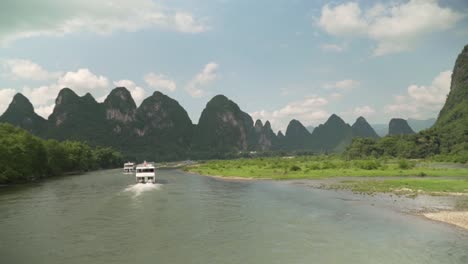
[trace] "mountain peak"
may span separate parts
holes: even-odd
[[[134,100],[130,92],[124,87],[118,87],[114,89],[110,92],[110,93],[106,98],[104,102],[107,105],[114,108],[136,109],[136,105]]]
[[[130,92],[124,87],[117,87],[111,91],[111,92],[107,97],[104,102],[106,114],[106,118],[109,120],[114,120],[124,124],[135,120],[136,105],[132,97]]]
[[[13,107],[17,112],[20,108],[22,112],[34,112],[34,108],[29,99],[24,96],[23,94],[19,93],[17,93],[13,98],[8,108]]]
[[[351,142],[352,138],[352,128],[342,119],[336,114],[332,114],[325,123],[320,125],[314,129],[312,134],[313,144],[313,149],[320,152],[339,151],[343,150],[344,147]]]
[[[254,124],[251,116],[242,111],[236,103],[230,100],[225,95],[215,95],[207,104],[205,108],[202,112],[194,136],[194,146],[204,151],[208,150],[225,151],[243,151],[248,149],[250,143],[254,142],[255,136]]]
[[[152,97],[158,98],[167,97],[165,94],[159,91],[154,91],[152,95]]]
[[[466,106],[468,103],[468,45],[466,45],[458,56],[453,70],[451,81],[450,91],[448,95],[445,103],[442,109],[439,114],[438,118],[435,125],[436,128],[441,128],[449,124],[458,122],[458,120],[464,120],[465,124],[468,124],[468,109]]]
[[[335,114],[332,114],[325,123],[326,124],[346,124],[344,120],[342,118]]]
[[[219,94],[215,96],[209,101],[227,101],[229,100],[225,95]]]
[[[257,119],[255,123],[254,127],[257,132],[260,132],[263,128],[263,124],[261,120],[259,119]]]
[[[277,137],[280,138],[284,138],[285,137],[282,131],[280,129],[277,134]]]
[[[83,97],[82,95],[82,99],[86,101],[91,102],[97,103],[97,102],[93,96],[88,92],[89,93],[86,93]]]
[[[22,128],[37,135],[43,132],[46,120],[38,115],[34,112],[34,108],[29,99],[20,93],[17,93],[13,98],[10,104],[7,109],[0,118],[0,122],[6,122]]]
[[[365,118],[361,116],[361,117],[358,118],[352,126],[353,136],[356,137],[362,137],[379,138],[379,137],[375,131],[370,125]]]
[[[156,90],[150,97],[146,98],[136,110],[136,118],[138,121],[139,125],[135,132],[141,137],[147,135],[154,136],[158,136],[157,141],[165,140],[163,138],[176,138],[181,143],[188,144],[188,137],[190,137],[192,132],[192,123],[185,109],[174,99]]]
[[[56,106],[59,105],[66,103],[67,103],[78,100],[79,98],[79,97],[74,91],[69,88],[64,88],[62,89],[61,89],[57,97],[55,102]]]
[[[365,123],[363,122],[367,123],[367,120],[363,117],[361,116],[356,119],[356,123]]]
[[[287,148],[296,149],[301,149],[303,150],[308,148],[310,141],[310,135],[311,135],[301,122],[295,119],[292,119],[288,125],[285,136],[286,144]]]
[[[415,133],[411,128],[406,120],[399,118],[392,118],[389,124],[389,135],[396,135],[413,134]]]
[[[291,136],[298,133],[301,134],[310,134],[308,131],[301,122],[295,119],[292,119],[289,123],[287,127],[286,134],[286,136]]]

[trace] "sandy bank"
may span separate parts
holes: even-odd
[[[257,181],[266,180],[270,180],[272,179],[266,178],[255,178],[245,177],[227,176],[209,175],[203,175],[201,176],[205,176],[218,179],[229,181]]]
[[[458,226],[467,230],[468,230],[468,211],[439,211],[441,212],[429,213],[424,213],[423,215],[428,218],[433,220],[442,222]]]

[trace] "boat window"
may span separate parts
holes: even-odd
[[[145,173],[152,172],[150,173],[154,172],[154,168],[146,168],[144,169],[138,169],[138,172],[141,173]]]

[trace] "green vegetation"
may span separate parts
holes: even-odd
[[[432,178],[428,179],[424,178],[415,179],[414,177],[409,179],[391,179],[377,180],[355,181],[344,181],[331,187],[332,188],[340,188],[349,189],[355,192],[368,194],[377,193],[392,193],[412,195],[419,193],[433,194],[436,195],[446,193],[468,193],[468,178],[460,179],[461,178],[444,179]]]
[[[344,154],[351,159],[370,157],[379,157],[384,156],[400,158],[428,158],[440,161],[447,161],[464,163],[468,162],[468,70],[468,44],[457,58],[453,72],[450,92],[434,126],[419,133],[411,135],[389,136],[383,138],[379,140],[355,138]]]
[[[430,162],[425,163],[406,160],[389,160],[385,159],[349,160],[342,159],[338,156],[329,156],[324,155],[320,156],[284,157],[226,160],[221,160],[209,161],[186,168],[189,171],[207,175],[233,177],[258,178],[279,179],[319,179],[324,178],[354,176],[358,177],[399,176],[467,176],[468,179],[468,168],[443,168],[435,166]]]
[[[449,192],[459,192],[468,193],[468,167],[458,167],[426,160],[386,159],[369,159],[347,160],[339,156],[323,156],[280,157],[230,160],[214,160],[184,168],[188,171],[206,175],[226,177],[238,177],[252,179],[272,179],[277,180],[300,179],[323,179],[343,177],[360,177],[361,180],[351,179],[340,182],[331,186],[333,188],[344,188],[366,193],[383,192],[411,193],[416,194],[422,192],[431,194]]]
[[[0,124],[0,184],[16,183],[27,182],[48,177],[61,175],[66,173],[87,171],[102,168],[114,168],[122,164],[122,155],[110,148],[101,148],[103,147],[92,148],[83,143],[70,141],[59,142],[54,140],[42,140],[21,129],[12,126],[7,124]]]
[[[457,138],[457,134],[446,135],[437,133],[436,129],[422,131],[417,134],[410,135],[388,136],[381,139],[361,138],[357,138],[353,139],[352,144],[344,151],[344,156],[349,159],[377,158],[382,157],[412,159],[430,159],[437,161],[464,163],[468,162],[468,141],[467,134]],[[451,136],[459,143],[455,144],[450,144],[444,143]]]

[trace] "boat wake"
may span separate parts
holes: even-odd
[[[135,198],[145,192],[157,190],[161,189],[162,184],[145,184],[139,183],[137,184],[128,186],[124,191],[127,192],[133,193],[134,195]]]

